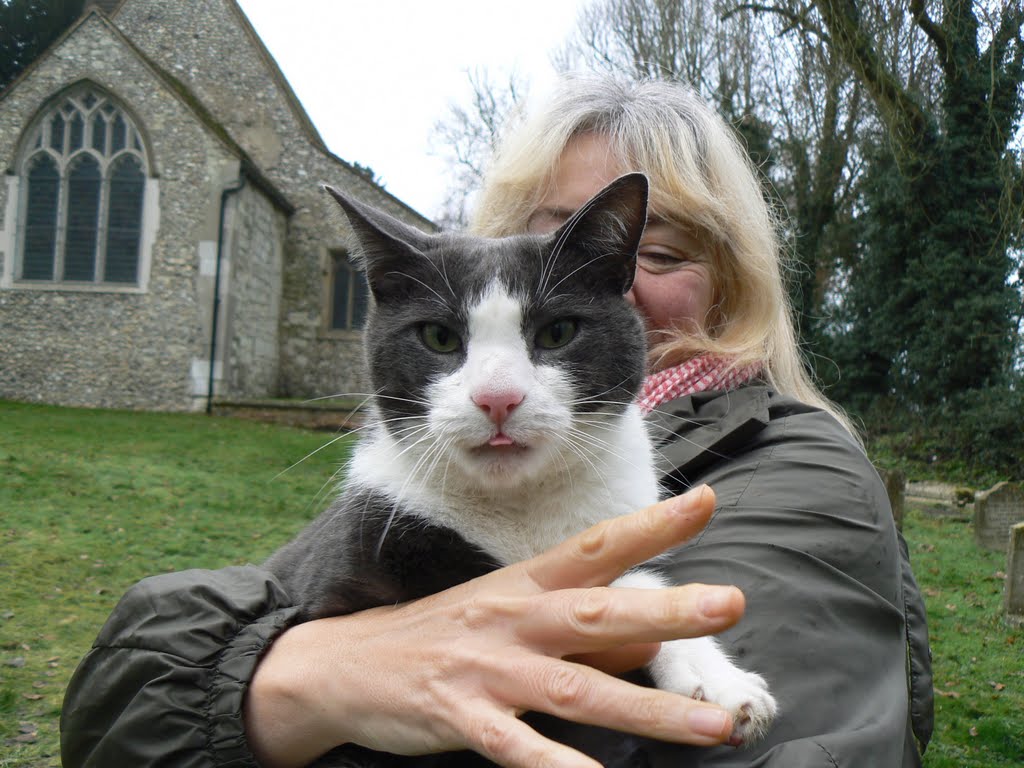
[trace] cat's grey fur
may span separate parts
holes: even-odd
[[[538,553],[598,521],[653,503],[659,494],[650,444],[634,399],[644,376],[645,354],[643,323],[625,297],[634,276],[637,250],[646,221],[647,181],[641,174],[629,174],[608,185],[553,234],[488,239],[453,233],[427,235],[329,188],[345,212],[358,239],[374,303],[363,335],[371,388],[369,433],[356,446],[345,483],[333,504],[298,537],[275,553],[267,564],[299,602],[306,620],[417,598]],[[734,710],[743,736],[753,738],[768,725],[776,708],[761,678],[737,669],[709,638],[666,643],[650,670],[659,687],[708,698]],[[629,573],[618,584],[650,588],[663,585],[651,570]]]

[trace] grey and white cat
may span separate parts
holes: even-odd
[[[643,322],[624,296],[633,281],[637,249],[647,216],[647,180],[633,173],[609,184],[553,234],[490,239],[451,233],[427,235],[327,187],[346,213],[359,242],[374,303],[363,335],[371,388],[371,427],[355,448],[344,484],[333,504],[295,539],[273,554],[267,564],[300,603],[306,620],[417,598],[541,552],[605,518],[631,512],[657,501],[659,494],[651,444],[634,399],[645,373]],[[711,637],[665,643],[648,669],[658,688],[713,701],[733,712],[739,738],[750,740],[764,733],[777,709],[763,679],[736,667]],[[617,586],[658,589],[666,584],[650,567],[619,578]]]

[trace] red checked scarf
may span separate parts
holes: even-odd
[[[733,367],[726,358],[705,354],[696,357],[682,364],[657,372],[646,377],[636,400],[644,416],[658,406],[673,399],[698,392],[713,390],[731,390],[757,377],[763,371],[763,364],[758,362],[743,366]]]

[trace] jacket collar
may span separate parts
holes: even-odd
[[[770,420],[769,410],[770,390],[764,384],[758,383],[727,391],[701,392],[679,398],[660,405],[647,418],[657,454],[657,470],[662,477],[671,476],[688,487],[696,474],[714,461],[737,454],[751,438],[767,426]]]

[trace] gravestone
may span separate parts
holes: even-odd
[[[1024,523],[1018,523],[1011,528],[1008,540],[1008,556],[1005,587],[1005,610],[1007,621],[1014,624],[1024,624]]]
[[[1009,529],[1018,523],[1024,522],[1024,482],[1001,482],[992,488],[978,495],[974,505],[974,524],[975,538],[978,544],[988,549],[998,551],[1006,551]]]
[[[877,469],[884,485],[889,499],[897,529],[902,530],[905,501],[905,475],[901,470]]]

